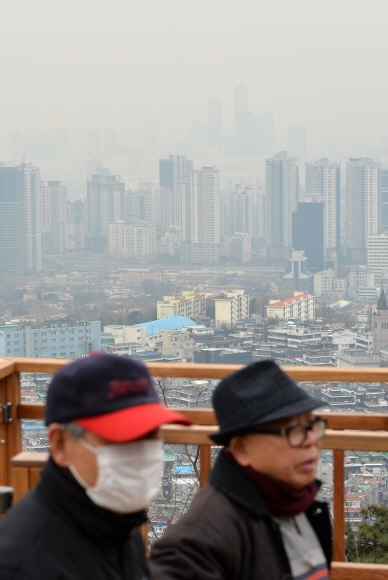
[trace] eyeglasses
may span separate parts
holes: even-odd
[[[308,432],[312,431],[316,439],[319,440],[323,438],[326,426],[326,420],[323,418],[317,418],[308,425],[304,425],[300,424],[291,426],[287,428],[271,429],[258,429],[253,431],[249,431],[249,433],[260,434],[271,434],[286,437],[288,442],[291,447],[299,447],[304,444],[308,436]]]

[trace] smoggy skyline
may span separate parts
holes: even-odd
[[[256,114],[273,112],[276,129],[276,147],[285,147],[287,127],[306,126],[309,147],[323,150],[332,146],[342,149],[356,143],[372,148],[388,135],[387,116],[385,103],[388,86],[386,18],[388,11],[386,1],[335,0],[281,0],[264,2],[224,0],[162,0],[102,1],[71,0],[65,3],[45,0],[7,2],[2,8],[0,34],[3,57],[0,62],[1,96],[0,122],[3,140],[13,131],[32,132],[38,129],[49,131],[65,129],[74,133],[85,133],[94,128],[112,128],[120,133],[139,139],[157,134],[162,142],[177,142],[187,139],[191,120],[198,119],[206,126],[208,98],[222,97],[224,132],[231,135],[234,127],[233,88],[245,84],[249,97],[248,108]]]

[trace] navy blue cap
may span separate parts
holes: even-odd
[[[46,405],[46,424],[76,422],[88,430],[110,441],[128,441],[137,439],[166,423],[177,423],[189,425],[190,421],[181,415],[171,411],[161,405],[147,368],[143,363],[135,359],[102,353],[72,362],[63,367],[55,374],[49,387]]]

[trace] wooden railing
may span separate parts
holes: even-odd
[[[355,580],[367,578],[373,580],[388,579],[388,565],[360,564],[345,563],[344,514],[344,450],[357,450],[388,451],[388,434],[382,431],[388,432],[388,415],[372,415],[357,413],[317,413],[321,416],[325,416],[328,428],[322,444],[322,448],[333,450],[334,486],[334,561],[331,576],[334,580]],[[41,464],[45,457],[35,456],[31,462],[10,461],[21,452],[21,419],[44,419],[44,406],[40,404],[23,404],[20,399],[20,372],[52,373],[71,361],[52,359],[43,360],[22,358],[16,359],[7,358],[0,361],[0,485],[11,485],[15,490],[15,498],[18,498],[37,482]],[[211,455],[210,450],[212,443],[208,435],[217,431],[215,416],[211,409],[191,409],[179,408],[180,412],[190,417],[194,423],[192,427],[172,426],[163,426],[163,436],[166,443],[200,445],[200,485],[204,486],[211,466]],[[359,382],[388,382],[388,369],[317,367],[285,367],[285,371],[294,379],[300,381]],[[221,378],[242,367],[239,365],[218,365],[171,363],[148,363],[148,368],[154,377]],[[12,422],[5,422],[9,413]],[[7,403],[13,404],[8,411]]]

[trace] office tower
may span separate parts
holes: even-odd
[[[120,181],[120,176],[98,175],[93,175],[92,180],[87,182],[86,213],[87,235],[87,247],[90,252],[95,253],[103,253],[108,245],[108,224],[125,219],[125,183]]]
[[[219,146],[221,143],[223,135],[222,108],[222,98],[213,98],[208,100],[208,129],[209,143],[210,147]]]
[[[381,205],[382,203],[381,212],[381,217],[382,223],[381,225],[382,231],[388,231],[388,169],[381,169]]]
[[[323,202],[298,202],[297,211],[292,213],[292,247],[296,250],[304,251],[307,261],[307,269],[313,273],[322,271],[325,267],[324,254],[324,206]]]
[[[248,110],[248,98],[246,88],[243,86],[239,86],[234,89],[235,128],[235,137],[236,155],[253,155],[255,152],[255,121],[254,114]]]
[[[295,156],[299,157],[301,163],[303,163],[306,157],[306,127],[289,127],[287,135],[287,144],[288,154],[291,156]]]
[[[65,212],[65,207],[68,197],[68,190],[66,186],[62,185],[60,181],[41,182],[41,203],[42,225],[42,249],[45,254],[61,254],[64,250],[64,234]]]
[[[85,227],[85,202],[82,200],[70,200],[65,205],[64,241],[64,249],[65,253],[80,253],[85,251],[86,244]]]
[[[313,163],[306,163],[306,171],[305,188],[306,196],[312,194],[316,194],[320,196],[324,204],[324,235],[325,259],[332,259],[339,255],[340,247],[340,164],[333,162],[329,162],[327,158],[323,158]]]
[[[26,269],[37,271],[42,270],[41,207],[40,176],[39,169],[28,164],[0,164],[0,272],[15,273],[23,273]]]
[[[259,155],[273,155],[275,148],[275,129],[273,115],[272,113],[266,113],[255,116],[255,152]]]
[[[299,200],[299,169],[298,158],[294,157],[288,157],[286,152],[280,152],[274,156],[266,159],[266,165],[265,169],[266,177],[267,226],[266,231],[266,244],[268,248],[268,258],[271,260],[287,260],[289,255],[289,250],[292,246],[292,212],[296,210],[297,204]]]
[[[346,217],[345,226],[346,230],[345,253],[350,262],[367,264],[367,242],[368,236],[380,234],[381,230],[381,168],[379,163],[367,158],[359,158],[357,159],[349,159],[346,165]]]

